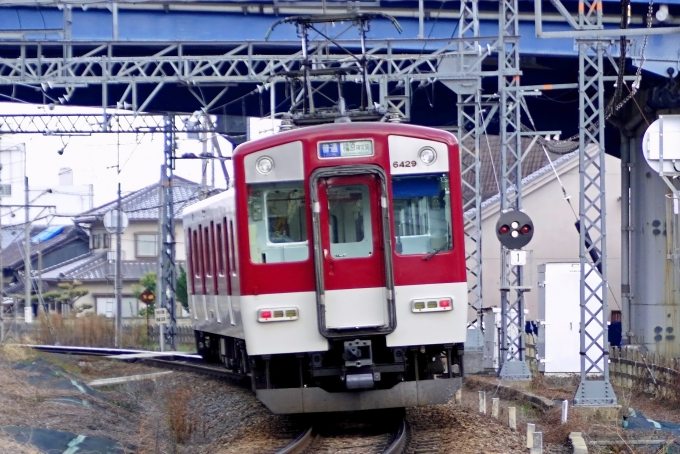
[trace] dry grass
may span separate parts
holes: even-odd
[[[18,443],[11,437],[0,434],[0,454],[39,454],[42,452],[28,444],[22,443]]]
[[[195,421],[189,411],[191,396],[191,392],[185,388],[175,388],[168,391],[166,397],[166,407],[167,421],[173,441],[178,444],[185,444],[190,438],[195,428]]]
[[[16,362],[21,362],[29,360],[36,357],[35,351],[29,348],[22,347],[15,344],[7,344],[0,346],[0,358],[5,361]]]
[[[41,313],[36,324],[36,339],[39,343],[46,344],[73,345],[92,347],[112,347],[115,343],[115,329],[114,320],[101,315],[90,315],[83,317],[64,317],[57,313],[48,314],[50,323],[46,323],[46,315]],[[141,346],[147,344],[147,329],[145,325],[134,325],[124,328],[122,342],[123,347]],[[54,335],[50,332],[49,325],[51,324]]]

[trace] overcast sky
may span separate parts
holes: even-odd
[[[73,169],[75,185],[94,185],[94,205],[98,206],[115,198],[119,179],[124,194],[134,191],[158,181],[160,177],[160,169],[163,159],[163,134],[94,134],[90,136],[46,136],[39,134],[21,134],[11,136],[5,135],[0,138],[0,146],[5,149],[9,143],[25,143],[27,152],[27,172],[30,185],[43,187],[57,186],[59,168],[68,167]],[[53,111],[41,106],[8,103],[0,103],[0,111],[5,114],[101,113],[101,109],[56,107]],[[201,160],[178,160],[176,167],[175,174],[197,182],[201,182]],[[185,133],[178,137],[178,156],[188,152],[198,154],[203,150],[200,141],[186,138]],[[215,162],[216,187],[224,187],[225,183],[221,167]],[[231,144],[225,139],[218,136],[219,145],[224,155],[231,156]],[[262,129],[271,129],[271,121],[262,122]],[[122,172],[118,176],[115,167],[119,161]],[[209,172],[208,183],[210,184],[213,175]],[[57,154],[60,149],[64,149],[63,155]]]

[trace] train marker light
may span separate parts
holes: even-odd
[[[453,309],[452,304],[452,298],[439,298],[437,299],[421,299],[412,301],[412,312],[416,313],[429,312],[435,312],[450,311]]]
[[[518,250],[523,248],[529,243],[533,236],[533,223],[527,214],[513,209],[502,214],[498,220],[496,226],[496,234],[498,239],[505,248],[512,250]]]
[[[264,175],[270,173],[274,166],[274,162],[271,158],[267,156],[263,156],[257,160],[256,164],[256,168],[258,172]]]
[[[429,147],[423,147],[419,152],[419,158],[423,164],[427,165],[431,165],[436,159],[436,152],[433,148]]]
[[[264,323],[286,321],[292,321],[297,320],[299,316],[299,312],[297,308],[292,308],[288,307],[290,308],[262,309],[258,310],[258,321]]]

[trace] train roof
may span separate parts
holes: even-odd
[[[215,203],[218,203],[226,200],[233,196],[233,187],[216,195],[215,195],[199,201],[184,208],[182,215],[182,218],[185,219],[195,213],[209,208],[212,209]]]
[[[457,144],[456,137],[448,131],[409,124],[381,122],[358,122],[354,123],[333,123],[299,128],[247,142],[238,146],[233,153],[234,158],[252,153],[263,149],[277,146],[283,144],[305,139],[322,140],[347,133],[366,134],[374,135],[379,132],[385,135],[410,135],[447,143],[451,145]]]

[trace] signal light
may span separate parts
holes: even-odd
[[[271,311],[262,311],[260,314],[260,318],[265,319],[269,319],[273,316],[272,315]]]
[[[519,250],[526,246],[531,240],[534,234],[533,227],[533,223],[528,215],[518,210],[510,210],[501,214],[496,224],[496,236],[504,248],[511,250]]]
[[[440,301],[439,302],[439,307],[446,308],[450,307],[451,303],[449,300],[442,300]]]

